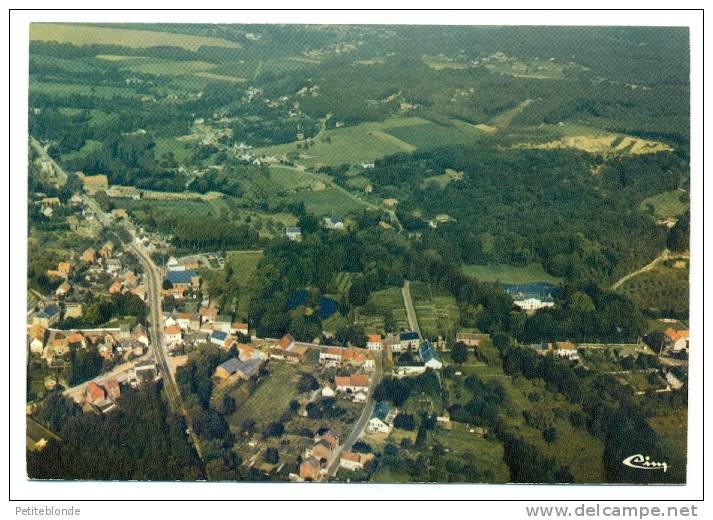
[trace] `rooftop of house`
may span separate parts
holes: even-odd
[[[673,341],[677,341],[680,339],[689,339],[689,330],[676,330],[672,328],[668,328],[664,333],[665,335]]]
[[[399,339],[402,341],[415,340],[419,339],[419,336],[417,332],[413,331],[404,331],[399,334]]]
[[[186,270],[184,271],[169,271],[166,275],[166,280],[173,284],[180,283],[191,283],[193,277],[199,275],[195,272],[190,270]]]
[[[424,363],[433,360],[438,360],[437,354],[434,347],[430,341],[426,340],[419,348],[419,354],[422,359]]]
[[[211,339],[214,339],[220,341],[225,341],[229,335],[225,332],[221,331],[213,331],[210,336]]]
[[[278,346],[282,348],[286,348],[290,346],[294,342],[294,338],[291,335],[287,334],[281,338],[278,343]]]
[[[371,417],[373,418],[377,418],[381,420],[385,420],[388,415],[390,411],[389,405],[384,401],[376,403],[374,410]]]

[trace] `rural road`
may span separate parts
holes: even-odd
[[[681,258],[688,258],[688,254],[672,254],[670,250],[664,249],[657,257],[648,264],[637,270],[627,274],[615,282],[611,287],[612,290],[615,290],[632,278],[651,270],[660,262],[672,259]]]
[[[68,176],[64,170],[49,156],[38,140],[31,136],[30,137],[30,142],[32,146],[38,153],[44,159],[50,162],[54,167],[58,185],[62,186],[67,182]]]
[[[421,336],[420,328],[419,327],[416,314],[411,295],[410,290],[410,281],[406,280],[402,289],[402,295],[407,314],[410,330],[417,332]]]
[[[383,369],[382,356],[375,356],[375,369],[373,375],[368,397],[364,407],[353,429],[334,454],[327,473],[329,477],[333,477],[339,468],[340,458],[342,451],[350,451],[353,445],[359,438],[362,434],[373,412],[375,405],[373,394],[375,388],[381,380],[383,375]]]

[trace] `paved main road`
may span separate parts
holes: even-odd
[[[330,465],[328,468],[328,476],[333,477],[339,468],[340,455],[342,451],[350,451],[353,445],[363,433],[368,421],[371,417],[375,406],[373,395],[374,390],[381,380],[383,375],[383,369],[382,356],[378,354],[375,358],[375,369],[372,375],[372,383],[370,387],[368,397],[362,412],[349,435],[343,441],[341,445],[334,454]]]
[[[126,247],[136,255],[144,270],[147,301],[149,308],[149,325],[150,347],[162,376],[164,388],[172,411],[182,414],[188,423],[188,431],[198,454],[202,459],[202,452],[199,440],[193,431],[190,417],[187,412],[175,380],[169,366],[167,359],[167,353],[164,347],[162,334],[163,318],[161,307],[162,274],[144,247],[137,238],[135,229],[133,225],[124,226],[132,237],[132,241]],[[101,223],[105,226],[109,226],[112,221],[111,217],[102,210],[94,199],[85,194],[82,199],[94,212]]]

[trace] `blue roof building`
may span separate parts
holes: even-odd
[[[169,271],[166,275],[166,280],[170,282],[173,285],[188,285],[192,284],[192,278],[199,275],[195,271],[187,270],[182,271]]]
[[[419,355],[425,366],[436,370],[440,370],[443,365],[438,358],[437,353],[435,349],[430,341],[426,340],[422,344],[419,348]]]

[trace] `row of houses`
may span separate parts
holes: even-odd
[[[96,329],[58,330],[49,329],[39,324],[35,324],[28,327],[28,334],[29,348],[31,353],[40,355],[49,365],[53,365],[57,360],[61,360],[67,356],[71,349],[85,349],[91,346],[96,347],[101,357],[106,360],[111,360],[118,357],[129,358],[143,355],[149,346],[149,339],[145,328],[139,324],[130,329],[126,326],[114,328]]]
[[[339,367],[344,365],[362,367],[369,370],[374,369],[375,365],[375,361],[371,352],[362,348],[350,347],[345,347],[328,346],[320,348],[319,361],[322,365],[329,367]]]

